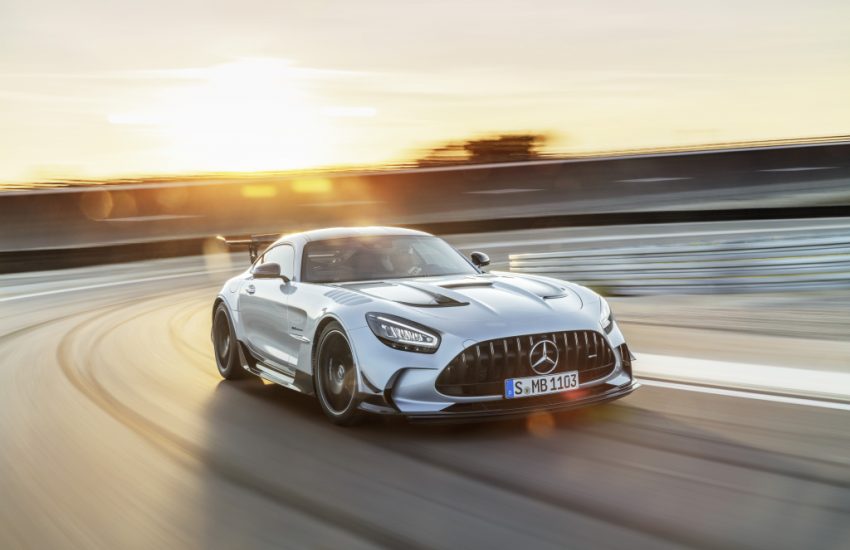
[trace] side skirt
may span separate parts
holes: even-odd
[[[244,343],[239,342],[239,352],[240,362],[243,368],[249,372],[263,379],[295,391],[309,395],[314,395],[314,390],[312,377],[301,372],[293,370],[288,372],[277,367],[263,362],[255,357],[247,348]]]

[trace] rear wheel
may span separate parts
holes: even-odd
[[[226,379],[234,379],[245,378],[248,374],[242,367],[239,360],[238,346],[226,306],[222,303],[216,308],[213,320],[213,343],[217,367],[221,376]]]
[[[314,384],[321,408],[331,421],[339,425],[353,425],[363,419],[363,413],[358,408],[359,402],[357,396],[357,369],[347,336],[339,323],[331,322],[321,333],[313,372]]]

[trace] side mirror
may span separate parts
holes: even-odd
[[[481,252],[475,251],[470,254],[470,258],[472,262],[475,266],[480,268],[486,266],[490,264],[490,260],[487,254]]]
[[[253,277],[257,279],[275,279],[279,278],[289,283],[289,278],[281,274],[280,264],[275,263],[264,263],[255,267],[252,272]]]

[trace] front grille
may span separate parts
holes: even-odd
[[[469,347],[455,357],[439,375],[436,384],[437,390],[445,395],[464,396],[503,395],[505,379],[540,375],[531,368],[529,353],[538,342],[548,340],[555,343],[558,351],[558,362],[550,374],[578,370],[580,384],[603,378],[613,372],[616,362],[614,353],[601,333],[594,331],[570,331],[529,335],[486,341]]]

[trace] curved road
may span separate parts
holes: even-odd
[[[355,548],[364,547],[429,548],[700,547],[847,548],[850,539],[850,412],[820,407],[780,403],[648,386],[616,403],[561,415],[479,425],[411,426],[399,421],[377,421],[351,430],[328,424],[312,399],[258,381],[222,382],[216,373],[209,338],[209,305],[228,269],[196,258],[3,277],[0,311],[0,548]]]

